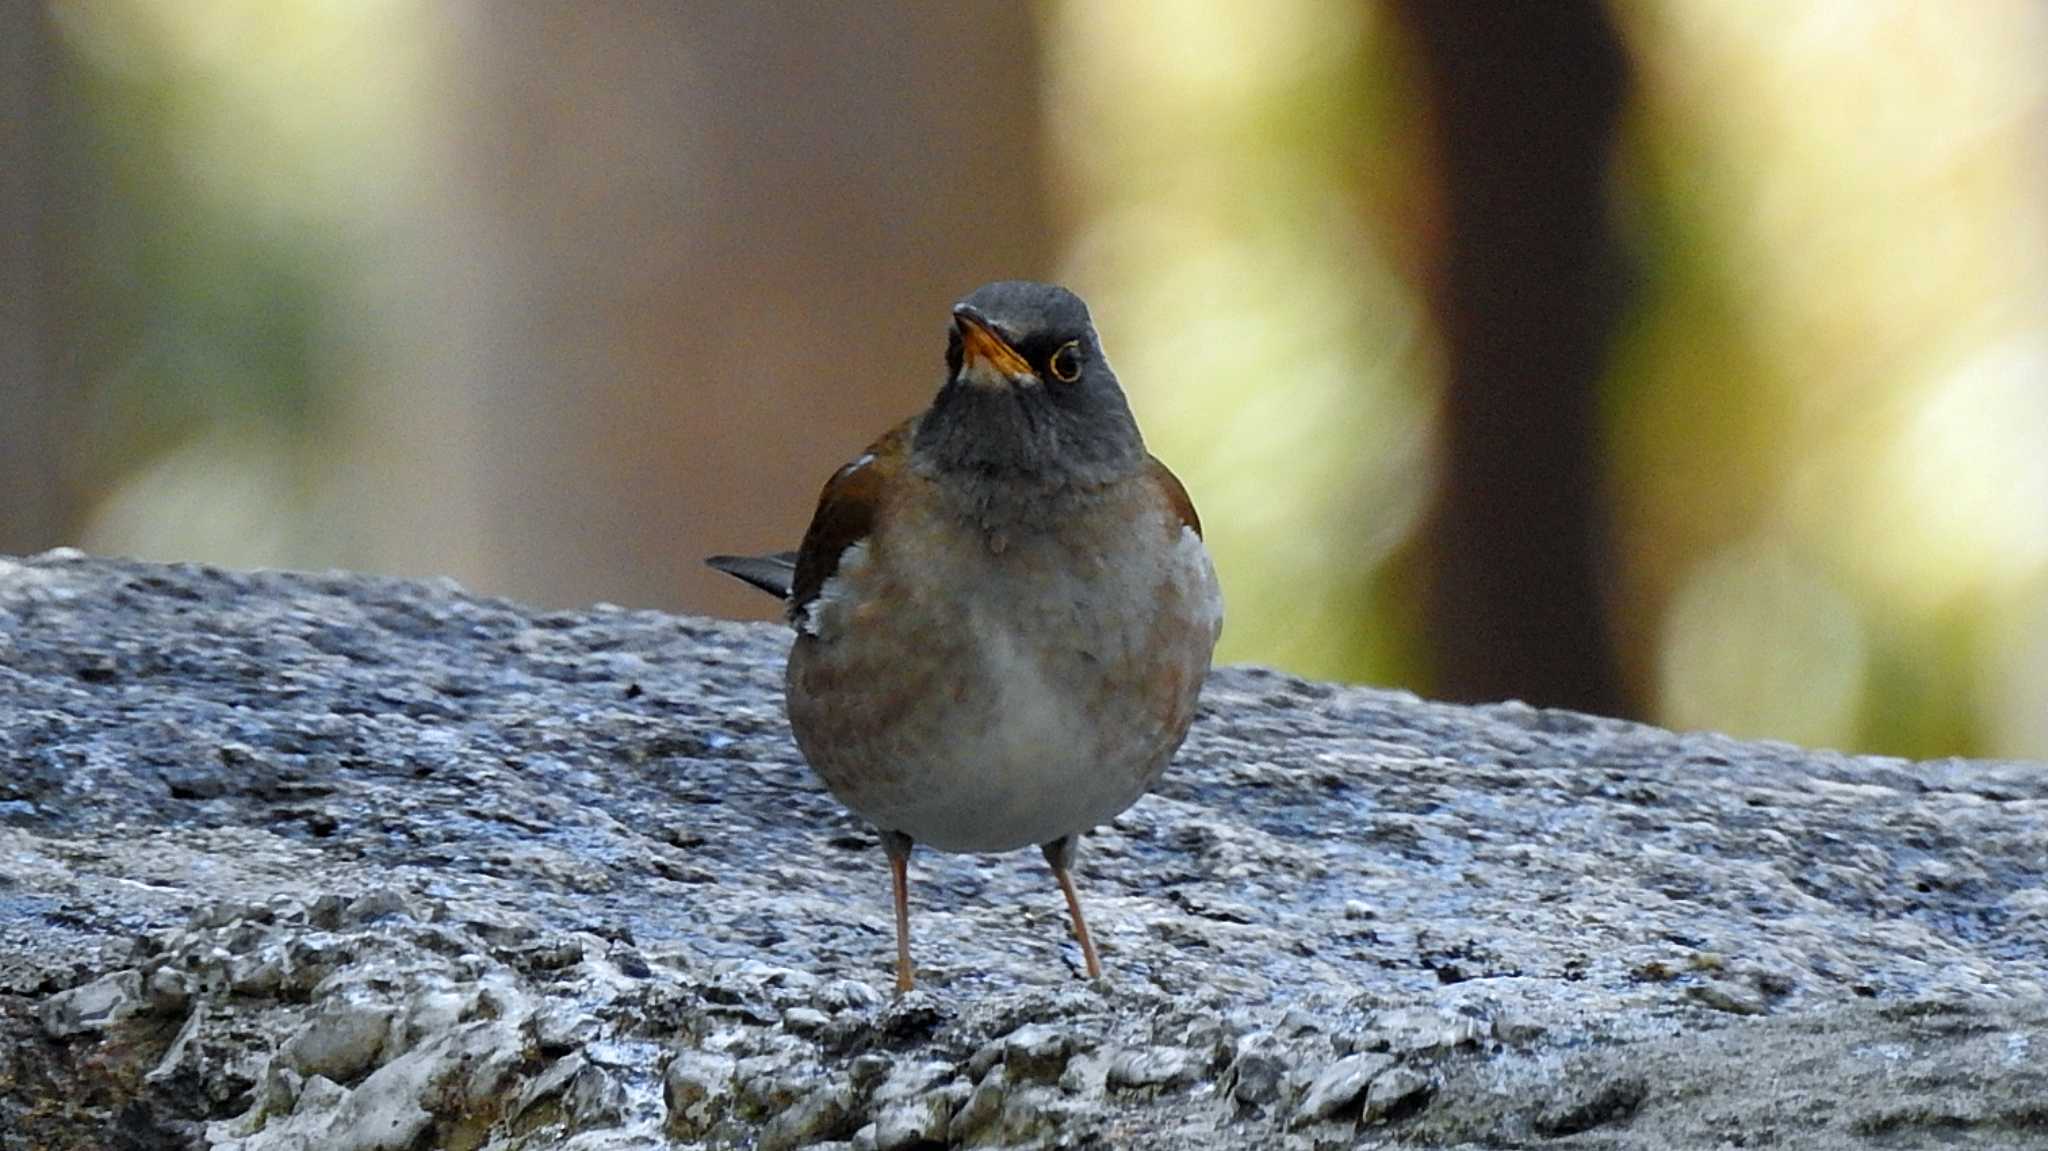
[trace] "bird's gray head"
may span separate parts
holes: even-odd
[[[1105,358],[1085,302],[1064,287],[1029,281],[1002,281],[983,286],[955,305],[946,358],[947,379],[917,429],[912,455],[919,467],[1044,489],[1091,489],[1137,472],[1146,460],[1144,445],[1116,376]]]

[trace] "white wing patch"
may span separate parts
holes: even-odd
[[[843,629],[850,602],[855,593],[848,583],[869,565],[868,542],[862,539],[841,552],[836,572],[822,584],[816,597],[804,607],[796,626],[799,632],[827,641],[836,637]],[[858,467],[873,456],[864,456],[851,467]]]
[[[1214,636],[1220,636],[1224,614],[1224,605],[1220,586],[1211,559],[1201,538],[1192,527],[1184,526],[1176,548],[1174,568],[1178,578],[1194,583],[1190,602],[1200,605],[1204,618],[1209,622]]]

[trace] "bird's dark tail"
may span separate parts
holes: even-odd
[[[794,551],[769,555],[754,556],[714,555],[706,558],[704,562],[712,568],[725,573],[780,599],[788,599],[794,579],[797,555]]]

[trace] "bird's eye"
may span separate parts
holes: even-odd
[[[1048,362],[1049,371],[1058,380],[1065,383],[1071,383],[1078,379],[1081,371],[1081,364],[1078,341],[1069,341],[1056,350]]]

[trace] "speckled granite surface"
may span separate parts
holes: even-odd
[[[353,575],[254,574],[56,555],[0,563],[0,1147],[451,1148],[794,1146],[1353,1147],[2016,1146],[2048,1142],[2048,766],[1860,759],[1505,706],[1470,710],[1237,668],[1213,675],[1194,734],[1159,792],[1085,841],[1079,872],[1111,979],[1087,986],[1037,853],[913,861],[919,992],[892,1002],[887,873],[878,843],[809,778],[780,719],[780,630],[614,609],[545,613],[439,586]]]

